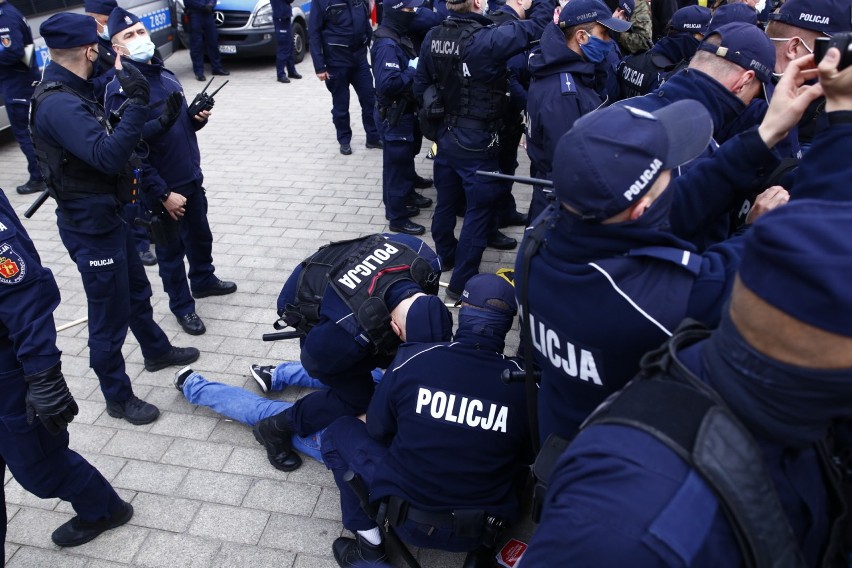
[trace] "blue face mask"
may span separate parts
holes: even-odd
[[[589,34],[589,41],[585,44],[581,44],[580,47],[585,57],[588,61],[596,64],[602,62],[607,56],[613,45],[613,41],[606,41]]]

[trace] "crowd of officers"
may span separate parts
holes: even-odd
[[[383,193],[390,232],[325,246],[292,270],[279,299],[281,323],[298,330],[302,364],[251,369],[263,392],[311,380],[318,390],[291,405],[248,412],[227,407],[237,395],[184,367],[173,383],[188,399],[247,421],[276,469],[291,471],[301,465],[299,440],[314,436],[314,453],[333,473],[340,489],[344,526],[356,536],[336,539],[332,551],[341,567],[387,563],[384,538],[469,554],[465,565],[491,565],[504,528],[519,518],[533,456],[537,528],[522,566],[846,565],[850,533],[845,508],[850,481],[849,420],[852,416],[852,326],[849,314],[852,125],[851,8],[848,0],[789,0],[777,6],[747,2],[705,6],[602,0],[508,0],[501,7],[478,0],[452,0],[429,7],[419,0],[383,5],[383,21],[373,33],[363,0],[314,4],[310,21],[314,67],[330,91],[340,152],[350,154],[349,84],[358,92],[368,147],[383,149]],[[156,420],[159,410],[134,396],[120,350],[129,327],[140,341],[147,371],[191,364],[199,351],[172,346],[152,318],[150,286],[126,225],[126,206],[139,182],[159,222],[176,222],[157,255],[172,310],[188,334],[204,333],[192,299],[236,292],[236,285],[214,277],[196,131],[209,123],[209,109],[188,110],[179,81],[162,66],[138,17],[114,6],[105,21],[63,12],[40,27],[52,60],[30,98],[28,120],[37,172],[57,204],[58,233],[81,274],[89,306],[89,354],[110,414],[138,425]],[[0,454],[22,486],[39,496],[66,498],[78,513],[51,536],[58,546],[80,545],[129,520],[134,512],[89,463],[68,448],[67,426],[79,410],[62,376],[52,315],[60,293],[5,197],[0,204],[0,288],[3,316],[2,356],[7,359]],[[527,224],[512,283],[477,271],[487,245],[509,246],[499,227]],[[435,141],[433,249],[417,237],[426,230],[409,219],[429,204],[413,164],[424,135]],[[533,199],[527,215],[516,211],[511,180],[478,172],[514,174],[522,135],[530,157]],[[445,297],[460,306],[455,333],[447,306],[436,297],[441,272],[452,270]],[[517,314],[520,318],[520,358],[502,353]],[[1,56],[25,40],[10,34]],[[92,10],[104,10],[111,0],[90,0]],[[141,139],[149,151],[142,160],[134,153]],[[838,48],[817,49],[830,38]]]

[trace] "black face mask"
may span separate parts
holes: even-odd
[[[407,34],[416,15],[416,12],[410,12],[399,10],[389,9],[384,12],[383,17],[382,24],[392,29],[400,34]]]

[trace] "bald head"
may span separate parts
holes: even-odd
[[[743,337],[753,348],[766,356],[786,364],[813,369],[839,369],[852,368],[852,338],[828,332],[803,322],[790,316],[766,302],[745,286],[738,276],[734,285],[730,303],[730,314],[732,322]]]

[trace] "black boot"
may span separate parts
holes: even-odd
[[[376,545],[371,544],[358,534],[355,539],[344,537],[337,538],[333,544],[333,554],[339,565],[344,568],[383,563],[387,558],[383,542]]]
[[[463,568],[495,568],[498,566],[496,560],[496,553],[494,549],[483,545],[469,552],[466,556],[463,564]]]
[[[278,470],[287,472],[295,470],[303,464],[299,455],[292,450],[291,431],[279,423],[278,415],[273,415],[258,422],[253,429],[255,439],[266,448],[269,462]]]

